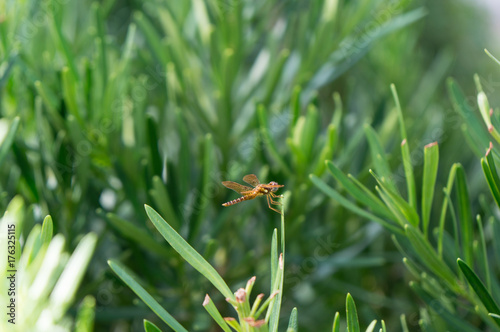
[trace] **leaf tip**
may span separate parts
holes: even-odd
[[[438,144],[435,140],[435,142],[430,143],[424,146],[425,149],[431,148],[431,147],[439,145]]]
[[[202,304],[204,307],[210,303],[210,298],[208,294],[207,293],[204,299],[203,304]]]
[[[489,155],[493,148],[493,145],[491,141],[489,143],[489,149],[488,147],[487,151],[485,155],[487,157]]]
[[[256,280],[256,276],[251,277],[248,281],[247,284],[246,288],[247,287],[249,287],[253,286]]]

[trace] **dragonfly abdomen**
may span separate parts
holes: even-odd
[[[238,203],[244,201],[251,199],[252,199],[256,196],[252,195],[246,195],[225,203],[221,205],[225,207],[233,205]]]

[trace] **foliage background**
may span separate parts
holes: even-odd
[[[389,84],[396,84],[403,107],[411,150],[420,152],[427,143],[440,142],[440,163],[435,198],[440,201],[451,164],[460,162],[465,166],[474,214],[482,214],[491,201],[476,156],[462,142],[461,119],[452,109],[444,79],[454,76],[475,106],[473,74],[478,72],[494,106],[499,83],[498,70],[482,50],[489,46],[484,12],[463,2],[449,1],[253,1],[98,1],[45,1],[1,2],[0,113],[4,133],[18,116],[19,128],[0,165],[0,208],[3,212],[17,194],[25,205],[21,240],[50,213],[54,222],[54,232],[64,235],[66,249],[73,252],[83,235],[94,231],[98,236],[96,250],[68,316],[75,315],[75,309],[87,294],[95,297],[95,330],[140,330],[145,317],[162,325],[111,272],[105,261],[114,257],[134,271],[146,287],[187,330],[208,330],[213,324],[201,305],[205,294],[210,292],[220,311],[229,316],[232,311],[206,280],[180,259],[148,222],[142,205],[150,204],[216,267],[233,290],[256,274],[258,292],[268,293],[268,261],[272,231],[279,221],[261,200],[223,209],[220,204],[235,197],[219,184],[224,180],[238,180],[248,173],[256,173],[262,180],[283,183],[292,196],[287,212],[287,261],[283,310],[286,318],[294,306],[299,308],[299,326],[305,330],[325,330],[331,325],[334,311],[342,310],[347,291],[356,297],[361,324],[366,325],[373,319],[385,319],[388,326],[399,326],[400,314],[405,314],[411,330],[417,329],[421,304],[407,284],[411,279],[387,231],[345,209],[312,186],[309,173],[325,177],[324,160],[333,160],[342,170],[353,174],[370,188],[376,184],[367,171],[374,166],[362,128],[369,123],[379,134],[392,169],[400,169],[398,126]],[[422,157],[415,156],[416,179],[421,182]],[[439,220],[439,210],[434,208],[432,220]],[[471,319],[481,329],[481,322]]]

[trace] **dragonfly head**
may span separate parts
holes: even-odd
[[[270,185],[274,185],[272,186],[277,185],[278,185],[278,183],[274,181],[272,181],[268,184]],[[276,192],[279,188],[277,187],[275,187],[271,189],[272,192]]]

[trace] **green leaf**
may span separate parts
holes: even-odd
[[[324,173],[325,166],[325,162],[333,156],[334,148],[336,144],[338,137],[338,127],[332,124],[330,124],[327,128],[326,136],[324,145],[319,154],[317,159],[316,166],[313,172],[315,175],[319,176]]]
[[[489,228],[491,231],[491,237],[494,239],[500,239],[500,224],[496,218],[490,218],[489,221]],[[500,241],[491,241],[493,242],[492,247],[494,255],[493,258],[496,262],[500,261]]]
[[[67,62],[71,73],[73,77],[76,82],[80,82],[80,78],[75,62],[75,57],[72,53],[68,44],[64,36],[61,22],[62,20],[57,17],[59,15],[53,15],[54,22],[54,26],[59,40],[59,45],[61,48],[65,58]]]
[[[234,295],[222,278],[212,266],[192,247],[154,210],[149,206],[145,204],[145,209],[148,216],[153,224],[172,247],[192,266],[202,274],[227,298],[229,298],[235,301]]]
[[[500,143],[500,135],[496,128],[492,125],[490,113],[493,110],[490,107],[487,96],[481,89],[477,96],[477,102],[481,115],[490,135],[495,139],[497,143]],[[480,85],[479,76],[476,74],[474,77],[478,84]]]
[[[48,245],[52,239],[53,235],[53,223],[52,219],[50,215],[47,215],[44,219],[42,226],[42,229],[40,237],[41,237],[42,244],[46,244]]]
[[[484,158],[481,158],[481,164],[488,186],[493,197],[498,207],[499,206],[500,208],[500,190],[498,186],[493,177],[491,169]]]
[[[437,142],[429,144],[424,147],[424,161],[423,174],[422,197],[422,212],[423,232],[425,236],[427,236],[431,210],[435,187],[439,158],[439,151]]]
[[[145,332],[162,332],[157,326],[148,320],[146,319],[144,319],[144,326]]]
[[[395,215],[400,214],[404,217],[403,224],[409,223],[416,227],[419,223],[419,217],[416,211],[400,196],[398,192],[394,191],[389,187],[386,184],[383,180],[377,176],[374,172],[370,170],[371,175],[375,178],[379,185],[381,190],[379,193],[382,192],[386,195],[386,199],[383,199],[388,206]]]
[[[493,320],[498,324],[496,325],[500,324],[500,315],[495,314],[491,313],[487,314],[494,319]]]
[[[57,103],[59,102],[54,93],[48,88],[46,84],[38,80],[34,82],[35,88],[45,104],[48,116],[54,124],[55,127],[60,130],[64,130],[65,128],[64,120],[61,115],[57,109],[58,107]]]
[[[340,316],[339,312],[336,312],[335,314],[332,328],[332,332],[340,332]]]
[[[203,303],[204,308],[205,308],[210,315],[221,328],[226,332],[231,332],[231,330],[229,326],[224,319],[209,296],[208,294],[207,294]]]
[[[403,258],[403,263],[412,275],[414,279],[419,280],[420,278],[420,274],[422,269],[417,266],[412,260],[406,257]],[[400,249],[400,252],[402,252],[402,249]]]
[[[84,121],[80,113],[79,106],[77,100],[77,89],[78,91],[77,83],[74,77],[71,73],[69,67],[64,67],[62,70],[62,88],[64,100],[67,106],[69,113],[73,115],[78,122],[81,127],[84,128]]]
[[[484,49],[485,53],[493,60],[498,64],[500,65],[500,61],[495,57],[486,49]]]
[[[380,177],[380,181],[383,182],[385,186],[391,189],[391,191],[398,193],[396,187],[393,181],[393,176],[389,166],[388,159],[383,148],[378,135],[372,127],[367,124],[365,124],[364,128],[365,134],[369,144],[372,162],[377,173]]]
[[[456,313],[452,313],[437,299],[432,297],[421,288],[418,284],[414,282],[410,282],[410,286],[417,295],[425,302],[428,307],[436,313],[451,327],[453,327],[452,331],[471,332],[478,332],[480,331],[468,323],[468,322],[461,318],[457,317]]]
[[[391,90],[396,107],[398,118],[400,130],[401,142],[401,150],[405,175],[407,186],[407,191],[408,199],[410,206],[417,210],[416,188],[413,169],[413,165],[411,160],[411,156],[409,148],[407,141],[407,135],[401,106],[395,85],[391,83]]]
[[[363,217],[377,222],[390,230],[395,233],[403,234],[402,230],[396,226],[387,222],[373,214],[370,213],[360,208],[345,198],[339,193],[335,190],[329,186],[316,176],[311,174],[310,177],[311,180],[315,186],[328,196],[346,208]]]
[[[38,202],[40,196],[39,192],[42,188],[37,186],[35,178],[35,172],[33,168],[28,160],[27,155],[28,155],[26,149],[22,148],[15,142],[12,145],[12,150],[16,159],[17,166],[19,166],[22,175],[20,179],[22,183],[23,182],[28,186],[29,192],[32,196],[30,198]]]
[[[11,147],[16,135],[19,125],[20,119],[19,115],[12,120],[12,121],[9,126],[8,132],[7,133],[4,137],[0,138],[3,141],[0,141],[0,166],[1,166],[7,154]]]
[[[449,94],[454,108],[462,117],[467,126],[467,127],[471,129],[467,131],[471,136],[477,144],[476,148],[483,148],[487,146],[489,142],[489,137],[486,133],[484,126],[475,114],[474,110],[470,106],[463,93],[459,87],[454,80],[450,78],[447,82]]]
[[[190,228],[189,238],[193,240],[198,233],[199,228],[206,216],[207,210],[210,205],[211,192],[213,184],[213,180],[211,176],[215,173],[216,162],[214,142],[211,134],[206,134],[204,140],[203,165],[203,172],[201,188],[201,196],[197,207],[198,215],[196,219],[192,224]]]
[[[390,218],[394,218],[393,214],[391,213],[379,198],[370,191],[363,185],[352,176],[349,177],[344,175],[344,173],[330,161],[326,161],[327,168],[336,180],[341,183],[350,195],[363,204],[369,207],[373,212],[378,213],[385,217]]]
[[[290,316],[287,332],[296,332],[298,331],[297,316],[297,309],[298,308],[294,307]]]
[[[498,188],[500,188],[500,178],[497,172],[495,163],[492,151],[493,149],[493,145],[490,141],[490,145],[486,153],[485,158],[488,165],[490,169],[493,180],[497,187]]]
[[[109,78],[107,59],[106,34],[105,28],[105,24],[101,7],[101,3],[93,2],[91,6],[91,9],[95,18],[97,30],[98,37],[96,38],[97,50],[98,48],[97,57],[97,61],[99,68],[97,71],[101,78],[102,87],[106,87],[108,76]]]
[[[473,259],[473,251],[472,242],[474,237],[472,224],[473,220],[470,206],[470,202],[468,192],[464,168],[459,165],[456,170],[457,191],[458,197],[458,211],[459,219],[461,224],[462,244],[466,262],[471,263]]]
[[[89,233],[81,239],[67,263],[62,273],[52,291],[50,297],[51,306],[55,312],[55,317],[58,319],[62,318],[64,314],[71,304],[75,297],[79,285],[83,278],[94,251],[97,241],[97,235],[93,233]]]
[[[286,192],[284,198],[283,204],[281,206],[281,240],[280,238],[281,246],[281,250],[283,257],[282,256],[283,261],[283,265],[284,264],[285,246],[285,216],[284,207],[289,199],[289,195],[287,194],[290,192]]]
[[[300,142],[299,142],[302,152],[308,162],[312,157],[311,155],[313,150],[315,139],[318,132],[319,116],[318,111],[314,105],[309,105],[307,109],[307,113],[305,117],[305,121],[302,132],[300,136]]]
[[[382,189],[378,186],[375,187],[375,188],[381,198],[394,216],[394,221],[398,223],[401,227],[404,227],[407,223],[408,225],[408,220],[401,211],[399,207],[396,205],[394,200],[389,196],[387,192]]]
[[[284,212],[282,209],[281,220],[281,253],[278,258],[278,246],[276,238],[277,232],[276,228],[273,234],[272,251],[271,258],[275,263],[274,269],[277,269],[274,276],[271,294],[277,293],[272,300],[266,315],[266,321],[269,321],[269,330],[272,332],[276,332],[278,329],[278,325],[280,316],[283,291],[284,274],[285,242],[285,231]],[[273,265],[272,261],[270,265]]]
[[[271,259],[270,263],[271,275],[270,294],[274,291],[273,286],[274,288],[274,280],[276,280],[277,270],[278,272],[278,248],[277,229],[275,228],[273,232],[271,244]]]
[[[210,41],[210,37],[212,33],[213,28],[210,21],[204,1],[198,0],[194,0],[192,4],[192,8],[194,13],[195,20],[194,21],[198,29],[198,32],[205,47],[209,47]]]
[[[316,166],[313,172],[317,177],[323,174],[325,167],[325,161],[332,158],[338,143],[339,139],[339,128],[341,127],[342,113],[342,102],[339,93],[335,92],[333,95],[334,104],[335,106],[330,124],[328,125],[324,144],[317,158]]]
[[[169,60],[165,46],[161,43],[161,39],[158,33],[153,26],[145,16],[140,12],[135,12],[133,16],[134,20],[139,28],[143,33],[147,41],[151,48],[153,53],[156,57],[163,65],[167,64]]]
[[[448,209],[448,202],[450,198],[450,194],[455,180],[456,170],[458,167],[462,167],[458,163],[454,163],[452,167],[448,176],[447,185],[443,190],[444,192],[444,196],[442,205],[440,218],[438,232],[437,241],[438,253],[439,257],[443,257],[443,239],[444,229],[446,217],[446,213]],[[453,210],[450,211],[453,212]]]
[[[466,278],[468,282],[479,298],[480,300],[488,311],[488,312],[500,315],[500,309],[484,285],[477,275],[474,272],[466,263],[466,262],[458,258],[457,263],[462,272]],[[499,325],[500,327],[500,322],[496,321]]]
[[[346,303],[347,327],[347,331],[350,332],[359,332],[360,330],[357,312],[355,304],[353,299],[349,293],[347,294]]]
[[[386,328],[385,321],[383,320],[381,320],[381,323],[382,327],[380,331],[382,332],[386,332]]]
[[[497,173],[495,164],[494,159],[491,152],[492,150],[492,144],[490,141],[490,146],[484,158],[481,159],[481,165],[486,179],[491,192],[496,203],[500,208],[500,180]]]
[[[227,324],[231,326],[236,332],[241,332],[243,331],[239,323],[235,319],[229,318],[231,319],[227,320]]]
[[[478,264],[481,269],[486,280],[487,289],[491,290],[491,282],[489,265],[487,253],[486,242],[483,228],[483,224],[480,215],[477,215],[476,218],[479,234],[479,244],[477,253],[479,257],[478,258]]]
[[[149,8],[154,8],[155,12],[151,12],[152,16],[157,16],[160,23],[163,29],[162,36],[169,36],[168,47],[159,46],[162,41],[159,33],[155,31],[153,25],[148,21],[149,26],[147,34],[149,41],[154,49],[155,53],[162,50],[166,51],[166,47],[171,54],[171,60],[167,57],[168,51],[164,56],[166,57],[160,59],[164,60],[171,61],[179,68],[189,68],[190,50],[186,45],[186,40],[176,19],[165,6],[152,6]],[[158,56],[163,56],[160,54],[155,54]]]
[[[431,271],[448,283],[451,288],[456,291],[460,293],[460,288],[457,284],[455,276],[451,270],[437,255],[433,248],[418,229],[407,224],[405,227],[406,234],[416,252],[419,254],[421,262],[427,266]]]
[[[297,173],[301,175],[305,172],[305,165],[307,165],[306,157],[304,156],[302,151],[298,145],[296,143],[297,139],[294,139],[298,136],[294,135],[292,140],[289,136],[286,140],[286,142],[290,150],[292,155],[294,158],[294,162],[295,166],[297,169]],[[304,117],[299,117],[299,118],[295,127],[296,131],[299,131],[300,128],[303,127],[304,121]]]
[[[290,101],[292,113],[292,119],[290,124],[290,128],[293,129],[294,128],[299,117],[301,112],[301,105],[300,101],[301,93],[301,87],[299,86],[295,86],[292,95],[291,101]]]
[[[266,322],[269,317],[269,330],[272,332],[278,331],[278,325],[280,316],[282,299],[283,291],[284,273],[285,243],[285,232],[284,213],[282,209],[281,220],[281,249],[282,251],[279,257],[273,258],[277,260],[277,270],[276,275],[274,280],[271,294],[277,292],[277,295],[273,298],[268,311],[266,314]],[[276,251],[276,256],[278,251],[277,248],[277,243],[273,243],[274,248],[271,250]]]
[[[375,328],[377,321],[378,320],[373,320],[369,325],[366,330],[365,332],[373,332]]]
[[[405,332],[409,332],[409,331],[406,320],[406,316],[403,314],[401,314],[400,317],[401,327],[402,325],[402,331]]]
[[[402,153],[403,164],[407,186],[408,199],[410,206],[416,210],[417,208],[416,195],[416,186],[414,177],[413,166],[411,158],[411,155],[408,144],[406,139],[404,139],[401,144],[401,155]]]
[[[87,295],[83,300],[78,310],[75,325],[75,332],[92,332],[94,328],[95,312],[95,307],[96,301],[93,296]]]
[[[278,326],[280,314],[281,305],[283,289],[283,277],[284,273],[283,259],[283,255],[280,255],[278,262],[278,268],[275,279],[273,283],[273,290],[271,294],[278,292],[276,296],[272,299],[266,314],[266,321],[269,321],[269,329],[271,332],[275,332],[278,330]]]
[[[44,248],[42,246],[40,234],[41,234],[41,228],[39,225],[35,225],[29,233],[23,248],[21,257],[21,248],[19,244],[20,243],[16,243],[16,259],[20,259],[19,264],[19,270],[28,269],[37,257],[41,257],[45,255],[45,251],[51,246],[52,240],[46,248],[41,251],[40,248]],[[16,231],[19,225],[16,222]],[[56,234],[56,237],[59,239]]]
[[[177,200],[182,202],[187,199],[188,190],[191,185],[192,181],[191,171],[192,159],[192,154],[190,146],[191,136],[185,115],[180,109],[175,109],[175,118],[180,140],[180,147],[178,160],[178,164],[176,176],[178,181],[185,185],[177,187],[179,197],[181,197]]]
[[[111,268],[126,285],[140,298],[152,311],[175,331],[187,332],[187,330],[178,322],[138,283],[127,269],[120,263],[114,260],[108,260],[108,264]]]

